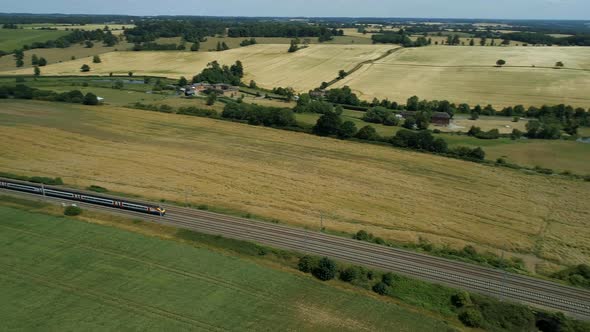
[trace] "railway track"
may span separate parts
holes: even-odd
[[[410,277],[484,294],[511,301],[518,302],[545,309],[560,311],[580,319],[590,319],[590,291],[566,286],[547,281],[464,263],[340,237],[286,226],[254,221],[210,212],[172,206],[165,206],[167,214],[161,217],[78,202],[74,202],[80,206],[90,209],[105,211],[125,216],[138,217],[145,220],[195,231],[237,239],[252,241],[269,246],[329,257],[351,263],[393,272]],[[43,198],[39,195],[1,190],[0,192]],[[55,202],[64,202],[68,200],[46,197],[43,199]]]

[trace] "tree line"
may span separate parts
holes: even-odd
[[[68,92],[58,93],[53,91],[36,89],[23,84],[19,84],[15,86],[0,86],[0,99],[14,98],[15,99],[30,99],[48,101],[62,102],[83,104],[90,105],[96,105],[99,103],[96,95],[90,92],[85,95],[80,90],[73,90]]]
[[[207,82],[213,84],[223,83],[232,85],[237,86],[241,84],[241,79],[244,75],[244,69],[242,64],[239,60],[233,65],[229,66],[225,65],[221,65],[216,61],[210,62],[204,70],[199,74],[195,75],[192,79],[192,83]]]

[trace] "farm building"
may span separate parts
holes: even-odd
[[[449,114],[445,112],[434,112],[431,116],[431,121],[430,119],[431,124],[439,126],[448,126],[450,123],[451,118]],[[399,114],[404,118],[412,117],[416,118],[417,112],[413,111],[403,111]]]
[[[450,120],[451,118],[449,114],[445,112],[436,112],[432,114],[431,119],[431,123],[435,125],[442,126],[447,126],[450,124]]]
[[[208,91],[213,91],[219,94],[229,96],[235,96],[239,91],[239,86],[233,86],[228,84],[220,83],[216,84],[212,84],[204,82],[200,82],[202,83],[197,83],[190,85],[185,88],[184,92],[186,96],[194,95]]]

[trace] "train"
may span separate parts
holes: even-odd
[[[163,216],[166,214],[166,210],[158,206],[148,205],[143,203],[133,202],[107,197],[103,197],[86,193],[65,190],[52,187],[46,187],[42,185],[31,184],[23,182],[18,182],[4,179],[0,179],[0,188],[2,188],[35,194],[52,197],[61,198],[93,204],[128,210],[155,215]]]

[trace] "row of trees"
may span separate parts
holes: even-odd
[[[244,121],[252,125],[260,125],[278,127],[293,127],[297,125],[294,114],[292,110],[283,108],[268,107],[252,104],[230,102],[226,105],[221,115],[223,118]]]
[[[15,86],[0,86],[0,99],[12,98],[17,99],[31,99],[47,101],[52,101],[72,103],[82,103],[88,105],[98,105],[98,99],[96,95],[90,92],[85,95],[80,90],[73,90],[68,92],[58,93],[53,91],[36,89],[23,84],[19,84]]]
[[[223,83],[234,85],[241,85],[241,79],[244,75],[244,69],[242,63],[238,60],[234,65],[230,66],[225,65],[221,65],[216,61],[209,63],[205,69],[199,74],[193,77],[192,82],[194,83],[203,82],[207,82],[212,84]]]

